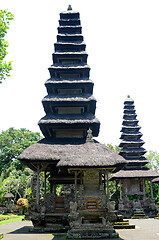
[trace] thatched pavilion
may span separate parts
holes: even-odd
[[[39,122],[40,128],[45,138],[29,147],[19,156],[19,160],[36,172],[33,181],[33,199],[30,208],[30,215],[35,228],[54,231],[67,231],[70,238],[101,238],[118,237],[110,222],[113,216],[111,205],[109,202],[108,172],[115,172],[120,169],[125,165],[125,161],[122,156],[117,155],[114,151],[94,140],[93,137],[99,135],[99,120],[95,117],[96,101],[93,95],[93,83],[89,78],[90,67],[87,64],[87,54],[85,50],[86,46],[82,37],[79,13],[72,10],[69,5],[68,11],[60,13],[60,18],[58,30],[57,41],[53,55],[53,64],[49,69],[50,73],[50,77],[45,84],[48,94],[42,101],[46,115]],[[39,174],[44,171],[44,195],[42,199],[41,196]],[[56,186],[63,183],[63,190],[57,197]],[[49,182],[49,193],[47,190],[47,182]]]
[[[142,135],[140,131],[140,127],[136,118],[137,117],[134,104],[134,100],[128,96],[124,103],[124,113],[122,126],[121,133],[122,131],[121,138],[122,140],[119,146],[121,149],[119,154],[125,158],[128,164],[121,170],[113,175],[110,180],[114,180],[120,184],[120,197],[118,205],[118,209],[125,217],[129,217],[136,213],[135,217],[145,217],[145,214],[149,216],[155,216],[156,212],[155,202],[153,197],[152,180],[158,176],[159,176],[159,173],[156,172],[150,169],[145,166],[148,162],[144,155],[146,151],[142,146],[145,142],[141,139]],[[145,188],[145,181],[150,181],[151,191],[151,199],[147,199]]]

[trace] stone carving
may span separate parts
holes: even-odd
[[[156,210],[155,199],[151,199],[151,206],[152,210]]]
[[[113,201],[108,201],[107,205],[108,209],[108,211],[114,211],[115,209],[115,202]]]
[[[92,130],[90,128],[87,130],[87,140],[85,140],[89,142],[90,140],[90,142],[93,141],[92,137],[93,139]]]
[[[71,200],[70,205],[70,214],[68,215],[69,219],[69,223],[72,229],[72,227],[74,227],[78,226],[78,221],[77,220],[79,216],[79,213],[77,211],[77,203],[76,202],[72,202]]]
[[[135,200],[134,202],[133,200],[133,209],[141,208],[141,202],[139,200]]]

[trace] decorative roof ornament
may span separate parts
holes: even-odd
[[[92,140],[93,136],[92,131],[90,128],[87,130],[87,137],[86,141],[89,142],[93,142],[93,138]]]
[[[127,98],[130,98],[130,95],[127,95]]]
[[[72,10],[71,4],[70,6],[69,4],[67,10],[70,11]]]

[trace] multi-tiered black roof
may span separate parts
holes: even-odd
[[[125,169],[121,170],[117,173],[112,176],[111,180],[116,180],[119,178],[150,178],[154,179],[153,178],[158,175],[155,171],[151,170],[145,166],[148,162],[144,155],[147,151],[142,147],[144,143],[144,141],[140,138],[142,137],[142,133],[140,131],[141,127],[138,124],[137,116],[134,104],[134,100],[128,96],[126,100],[124,102],[124,113],[121,132],[122,132],[120,139],[122,139],[121,144],[120,142],[119,147],[121,147],[121,149],[119,153],[126,161],[127,159],[127,165],[123,168]]]
[[[49,66],[50,77],[45,84],[48,94],[42,101],[46,116],[39,121],[39,125],[42,132],[45,137],[60,138],[69,138],[74,136],[76,138],[86,138],[88,128],[90,128],[94,137],[98,136],[99,132],[100,123],[96,117],[95,117],[96,101],[92,94],[93,94],[93,83],[89,78],[90,68],[87,64],[87,58],[88,56],[85,50],[86,46],[83,40],[81,23],[80,22],[80,16],[78,12],[73,11],[69,5],[68,11],[60,13],[57,41],[55,44],[55,51],[53,54],[53,65]]]
[[[40,128],[45,138],[29,147],[22,152],[18,158],[20,160],[29,167],[34,170],[39,166],[47,166],[47,170],[49,170],[57,167],[61,168],[74,167],[98,167],[111,169],[111,171],[116,171],[124,166],[126,161],[111,149],[104,145],[92,139],[93,136],[98,136],[100,124],[99,120],[95,117],[96,101],[92,94],[93,94],[93,83],[89,78],[90,67],[87,64],[87,58],[88,56],[85,50],[86,46],[84,42],[81,30],[80,17],[79,12],[72,11],[70,6],[67,11],[60,14],[60,18],[58,30],[57,41],[55,44],[55,51],[53,54],[53,65],[49,67],[50,77],[45,84],[48,94],[42,101],[46,115],[39,122]]]

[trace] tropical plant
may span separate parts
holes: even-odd
[[[11,61],[7,62],[4,60],[7,54],[8,54],[7,49],[9,45],[9,44],[5,39],[5,37],[9,28],[10,22],[14,18],[13,14],[6,9],[4,10],[0,10],[0,83],[2,83],[2,80],[5,80],[7,76],[8,77],[10,76],[10,72],[12,68],[12,63]]]

